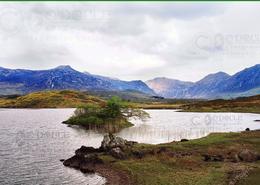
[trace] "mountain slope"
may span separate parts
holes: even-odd
[[[240,96],[238,95],[245,96],[250,96],[260,94],[260,64],[245,69],[231,76],[223,72],[219,72],[214,74],[210,74],[205,77],[199,81],[194,83],[164,78],[156,78],[152,80],[146,81],[147,85],[160,95],[169,98],[204,98],[208,99],[225,98],[232,98]]]
[[[230,77],[231,76],[223,72],[219,72],[217,73],[208,75],[199,81],[194,84],[193,86],[188,89],[188,94],[187,92],[186,97],[195,98],[193,97],[200,98],[211,97],[216,95],[219,91],[219,86],[221,86],[223,81],[228,80]]]
[[[185,96],[186,96],[187,90],[194,84],[191,82],[186,82],[172,79],[161,77],[159,78],[155,78],[146,82],[147,85],[151,88],[158,94],[162,96],[167,97],[181,98]]]
[[[232,76],[222,84],[221,85],[219,88],[221,92],[240,92],[247,91],[254,88],[259,87],[260,87],[260,64],[258,64],[256,65],[245,69],[237,73]]]
[[[63,90],[67,89],[84,91],[87,90],[99,90],[97,89],[106,90],[135,90],[147,93],[153,94],[153,90],[150,89],[146,84],[141,81],[131,81],[111,80],[93,75],[79,72],[73,69],[69,66],[60,66],[54,69],[46,70],[33,70],[13,69],[0,68],[0,94],[12,94],[19,93],[17,94],[46,90]]]
[[[154,94],[154,91],[148,87],[148,85],[140,80],[128,81],[123,81],[119,79],[112,78],[98,75],[93,75],[91,76],[94,76],[99,79],[103,81],[111,84],[111,88],[114,89],[121,90],[119,91],[132,90],[139,91],[148,94]],[[85,74],[91,75],[89,72],[85,72]],[[136,88],[133,88],[134,87]]]

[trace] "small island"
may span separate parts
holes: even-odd
[[[112,133],[118,132],[121,129],[133,126],[133,124],[127,119],[132,118],[136,118],[144,120],[149,118],[149,114],[142,110],[131,105],[130,103],[123,101],[118,97],[114,96],[108,100],[105,104],[91,104],[89,103],[85,105],[79,107],[74,111],[74,115],[67,120],[62,123],[70,125],[78,125],[83,127],[87,129],[96,130]]]

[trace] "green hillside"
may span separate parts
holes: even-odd
[[[220,99],[208,101],[203,101],[195,103],[188,104],[181,106],[182,111],[193,112],[245,112],[256,113],[260,113],[260,95],[255,95],[257,96],[246,97],[242,97],[230,100],[226,100]]]
[[[102,105],[106,102],[100,98],[89,95],[86,93],[79,92],[67,90],[62,90],[64,91],[47,91],[37,92],[22,96],[14,97],[16,96],[1,98],[0,101],[0,107],[5,108],[72,108],[80,106],[89,103],[98,104]]]

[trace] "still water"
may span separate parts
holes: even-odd
[[[103,137],[102,134],[91,131],[86,131],[82,129],[69,127],[60,123],[72,115],[74,109],[0,109],[0,184],[22,184],[33,184],[60,185],[64,184],[69,185],[87,184],[92,185],[100,185],[105,183],[105,179],[96,174],[92,175],[85,175],[76,170],[64,167],[59,160],[71,157],[76,149],[82,145],[99,147]],[[183,139],[192,139],[202,137],[212,132],[218,132],[241,131],[247,128],[254,129],[260,129],[260,123],[253,120],[260,119],[258,114],[238,113],[189,113],[177,112],[173,110],[147,110],[151,117],[145,123],[138,120],[132,120],[135,126],[121,131],[118,135],[126,139],[141,142],[154,144]]]

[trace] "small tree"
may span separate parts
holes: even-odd
[[[117,128],[123,128],[128,127],[132,125],[128,120],[128,118],[132,117],[132,118],[144,120],[148,118],[149,118],[149,114],[144,111],[133,106],[127,102],[122,101],[119,97],[113,97],[109,99],[104,107],[94,104],[87,104],[83,106],[79,107],[75,110],[74,115],[69,120],[65,121],[65,123],[77,125],[82,125],[88,128],[93,128],[93,126],[96,126],[100,128],[105,127],[113,128],[113,132]]]
[[[113,96],[115,97],[110,98],[107,102],[107,104],[104,111],[105,111],[106,116],[110,118],[116,118],[122,116],[121,113],[121,109],[123,104],[121,99],[117,97]]]

